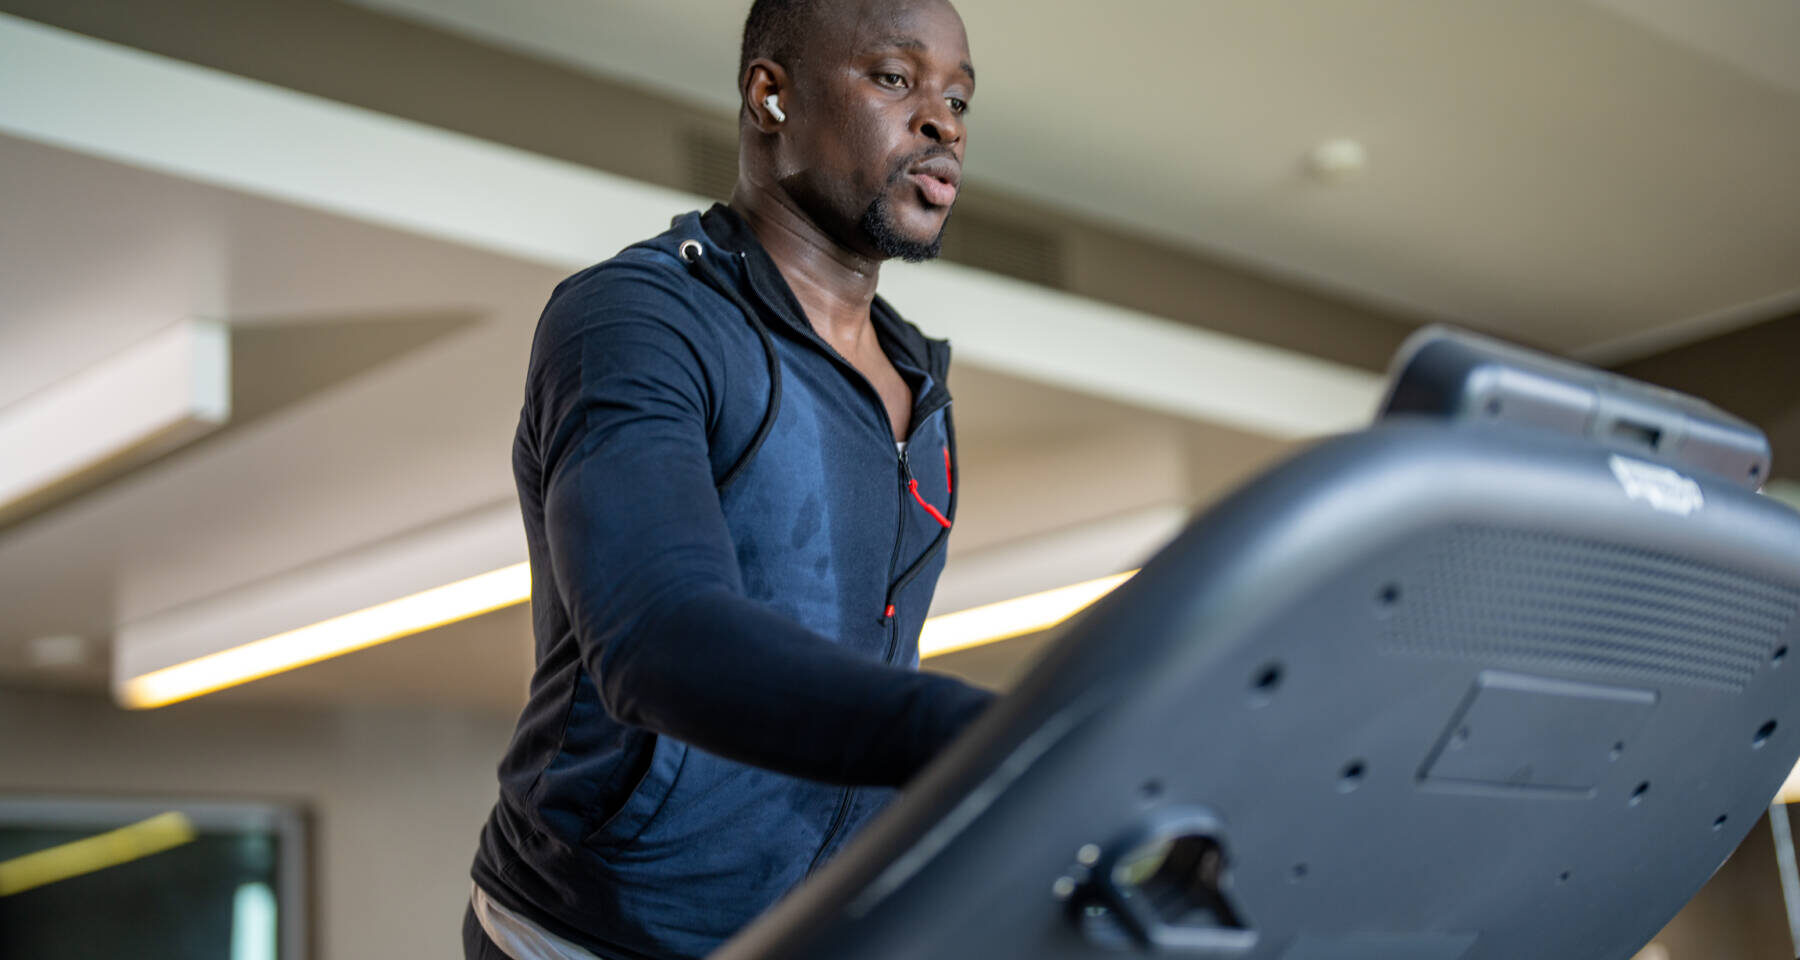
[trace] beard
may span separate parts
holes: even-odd
[[[918,263],[936,258],[940,252],[944,226],[948,224],[948,215],[937,233],[928,241],[922,241],[903,235],[895,221],[889,199],[893,187],[905,174],[910,162],[896,167],[885,187],[865,209],[859,220],[859,228],[884,258],[897,258],[907,262]]]

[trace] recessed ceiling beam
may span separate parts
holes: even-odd
[[[205,321],[186,321],[172,326],[130,348],[0,410],[0,526],[76,494],[217,429],[230,417],[230,341],[223,325]]]

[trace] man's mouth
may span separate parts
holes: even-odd
[[[959,188],[961,173],[960,164],[952,157],[938,156],[915,165],[908,170],[908,177],[915,183],[927,205],[949,207],[954,201]]]

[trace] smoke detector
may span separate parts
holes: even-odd
[[[1367,149],[1360,141],[1349,138],[1333,138],[1322,142],[1309,151],[1306,158],[1306,168],[1314,178],[1327,183],[1336,183],[1350,180],[1364,174],[1368,163]]]

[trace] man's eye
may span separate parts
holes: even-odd
[[[968,109],[968,103],[964,100],[960,98],[951,97],[946,99],[953,111],[958,115],[965,114]]]
[[[885,85],[900,87],[906,87],[906,78],[902,75],[895,73],[882,73],[876,75],[876,79]]]

